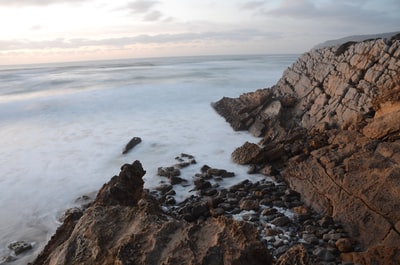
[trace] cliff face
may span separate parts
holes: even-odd
[[[233,153],[232,157],[236,162],[244,164],[256,164],[260,170],[273,166],[268,172],[282,176],[289,184],[291,188],[301,193],[305,202],[319,212],[330,215],[344,224],[353,237],[359,241],[362,250],[375,249],[364,254],[368,257],[382,251],[393,256],[398,255],[400,243],[400,41],[395,38],[389,40],[378,39],[359,43],[347,43],[340,46],[315,50],[301,56],[298,61],[285,71],[282,77],[274,87],[242,95],[236,99],[224,98],[212,105],[237,130],[246,129],[261,139],[258,145],[247,143]],[[351,253],[342,258],[368,264],[368,259],[359,254]]]

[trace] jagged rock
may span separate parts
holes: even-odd
[[[140,143],[141,143],[142,139],[139,137],[133,137],[126,145],[123,150],[122,153],[122,154],[126,154],[127,153],[137,145]]]
[[[351,237],[359,241],[362,250],[376,247],[376,254],[379,248],[396,247],[400,245],[400,179],[400,122],[400,42],[396,37],[390,40],[378,39],[313,50],[301,56],[292,66],[288,68],[275,86],[247,94],[246,101],[241,98],[218,101],[214,106],[229,106],[217,111],[231,123],[235,129],[243,129],[256,128],[262,138],[259,145],[247,143],[236,150],[233,155],[234,161],[241,164],[254,164],[259,168],[270,166],[278,170],[290,187],[300,193],[305,203],[321,214],[331,216],[334,220],[342,222]],[[277,150],[268,155],[268,150]]]
[[[263,149],[256,144],[247,142],[245,143],[244,143],[242,147],[236,149],[232,154],[232,160],[237,163],[242,165],[249,164],[256,164],[262,161],[264,154]]]
[[[115,176],[106,184],[99,191],[95,200],[96,204],[113,205],[135,206],[139,200],[142,196],[144,182],[142,178],[146,173],[143,169],[139,161],[136,161],[132,164],[126,164],[121,167],[121,171],[119,176]]]
[[[312,264],[306,248],[303,245],[299,244],[292,247],[281,256],[279,258],[277,262],[276,261],[276,265],[295,265],[293,264],[300,265],[308,265]]]
[[[157,175],[159,176],[163,176],[168,178],[177,177],[175,176],[180,176],[181,173],[179,169],[175,167],[171,166],[172,167],[159,167],[157,171]]]
[[[45,248],[31,265],[62,264],[66,265],[71,264],[141,264],[145,265],[172,264],[230,264],[241,265],[250,264],[259,265],[272,264],[272,258],[268,250],[258,238],[257,228],[249,223],[237,221],[223,216],[216,218],[209,218],[202,222],[190,223],[163,212],[156,199],[143,189],[143,177],[145,173],[139,161],[135,161],[132,165],[127,164],[123,166],[119,175],[114,177],[102,187],[93,203],[78,220],[74,219],[75,215],[69,215]],[[206,203],[200,203],[194,205],[191,209],[192,216],[209,215]]]
[[[8,245],[8,248],[14,252],[16,254],[14,255],[19,255],[24,252],[28,250],[32,249],[32,244],[28,243],[24,241],[16,241],[18,242],[14,242]]]

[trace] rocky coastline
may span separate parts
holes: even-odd
[[[227,189],[220,189],[219,184],[226,178],[234,177],[236,173],[204,165],[194,177],[193,195],[182,202],[176,203],[174,198],[176,186],[185,185],[185,179],[179,177],[184,169],[196,163],[195,157],[188,154],[182,154],[176,157],[177,164],[159,168],[159,175],[169,179],[153,191],[143,189],[143,177],[145,172],[139,161],[122,166],[120,174],[114,177],[102,187],[93,201],[78,208],[71,209],[63,216],[64,221],[43,251],[32,264],[221,264],[294,264],[341,264],[340,253],[351,251],[358,246],[348,235],[341,225],[328,216],[323,216],[313,211],[302,203],[300,194],[290,189],[281,177],[267,178],[257,182],[245,180]]]
[[[213,108],[230,123],[234,130],[247,130],[259,139],[257,143],[246,142],[232,153],[232,161],[249,167],[249,174],[260,173],[266,177],[257,182],[243,181],[229,188],[221,188],[225,179],[235,177],[235,172],[204,165],[196,175],[182,177],[186,169],[196,163],[195,154],[181,154],[176,157],[176,164],[158,169],[158,175],[166,180],[155,190],[144,190],[143,177],[146,173],[139,161],[123,165],[120,172],[101,188],[96,197],[84,202],[80,208],[69,209],[63,218],[63,222],[40,255],[31,264],[235,264],[277,264],[281,265],[300,264],[342,265],[361,264],[400,264],[400,39],[398,35],[390,39],[378,39],[313,50],[301,56],[298,61],[288,68],[275,86],[242,95],[238,98],[224,98],[212,104]],[[181,202],[175,201],[176,187],[189,185],[185,180],[193,178],[192,196]],[[135,136],[124,152],[140,143],[141,139]]]
[[[251,164],[260,171],[278,172],[290,188],[300,193],[305,204],[318,212],[331,217],[342,224],[351,237],[357,240],[361,251],[341,254],[342,260],[356,264],[400,264],[400,155],[400,47],[399,34],[389,39],[377,39],[357,43],[351,42],[328,48],[314,50],[301,56],[298,61],[285,71],[282,77],[274,87],[242,95],[238,98],[224,98],[212,105],[230,123],[235,130],[248,130],[254,135],[262,139],[257,143],[245,143],[232,154],[232,158],[239,164]]]

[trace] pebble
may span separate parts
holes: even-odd
[[[273,223],[271,224],[278,226],[284,226],[290,223],[291,221],[287,216],[284,216],[276,218],[270,222]]]
[[[302,203],[300,194],[290,189],[279,175],[274,176],[276,183],[266,179],[253,183],[247,179],[227,189],[222,189],[212,183],[223,180],[226,176],[233,177],[234,173],[223,169],[213,168],[205,164],[193,177],[194,190],[198,196],[192,196],[180,204],[173,204],[173,186],[168,184],[162,184],[157,189],[166,199],[163,206],[168,209],[169,213],[190,222],[201,222],[211,217],[217,217],[222,215],[229,216],[235,215],[244,221],[250,222],[259,228],[261,240],[266,244],[276,258],[283,254],[293,245],[301,244],[307,249],[314,264],[328,264],[337,265],[341,264],[340,253],[351,252],[355,247],[354,242],[350,239],[342,228],[329,216],[320,216],[307,207]],[[293,212],[288,216],[283,213],[289,210]],[[186,158],[181,156],[180,159],[184,160]],[[191,156],[193,162],[195,157]]]
[[[313,234],[307,233],[303,233],[302,239],[307,243],[312,244],[317,244],[318,242],[318,238]]]

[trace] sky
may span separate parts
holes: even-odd
[[[324,41],[352,35],[384,33],[400,30],[400,0],[217,0],[45,0],[0,0],[0,65],[110,59],[153,57],[210,55],[227,54],[268,54],[301,53],[307,52],[315,45]]]

